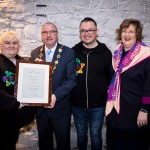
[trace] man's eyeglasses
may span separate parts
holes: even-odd
[[[92,34],[97,30],[95,29],[96,30],[92,29],[86,30],[82,29],[81,31],[80,29],[80,34],[85,35],[83,34],[89,33],[87,34]]]
[[[50,31],[44,31],[43,30],[42,35],[54,34],[58,32],[56,30],[52,30]]]

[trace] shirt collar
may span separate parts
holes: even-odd
[[[57,45],[57,41],[55,45],[54,46],[54,47],[51,48],[52,53],[54,53],[56,49]],[[45,44],[45,52],[46,54],[47,50],[49,50],[46,46]]]

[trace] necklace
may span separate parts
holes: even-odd
[[[52,71],[52,75],[56,69],[58,64],[59,64],[59,59],[61,56],[61,51],[62,53],[63,44],[58,50],[58,54],[57,54],[55,62],[54,60],[54,65]],[[44,43],[42,47],[41,46],[39,57],[41,61],[43,56],[43,51],[45,46]]]

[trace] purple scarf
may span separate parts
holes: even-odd
[[[113,103],[109,104],[108,113],[106,109],[106,115],[110,113],[113,107],[115,108],[118,113],[119,113],[120,109],[120,83],[121,85],[120,80],[120,75],[124,67],[128,66],[135,57],[139,52],[141,47],[141,43],[137,42],[138,43],[135,43],[133,47],[129,50],[125,57],[121,60],[122,55],[123,51],[123,45],[121,42],[119,49],[117,50],[115,50],[113,60],[115,73],[111,81],[108,93],[108,97],[107,102],[108,103],[112,101],[112,102]],[[144,45],[143,43],[142,45]]]

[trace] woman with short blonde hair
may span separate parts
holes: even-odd
[[[15,31],[5,31],[0,37],[0,88],[0,116],[1,120],[0,127],[0,148],[4,148],[7,150],[15,150],[16,148],[16,143],[19,135],[19,131],[21,127],[29,123],[33,120],[34,116],[34,108],[25,107],[21,107],[24,105],[19,103],[14,95],[15,77],[16,60],[22,59],[18,54],[20,45],[18,37]]]

